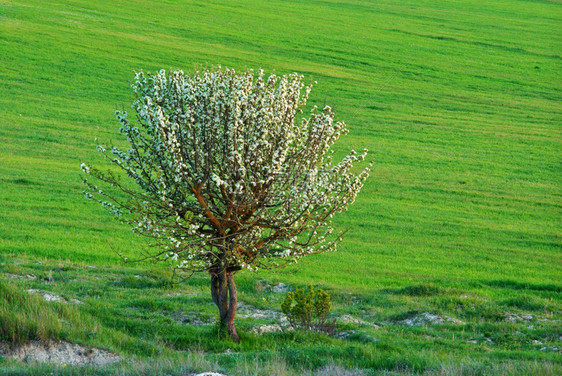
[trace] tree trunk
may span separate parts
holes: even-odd
[[[232,338],[235,342],[239,342],[240,340],[234,325],[234,319],[237,307],[237,293],[234,278],[234,272],[230,272],[225,268],[221,269],[223,270],[211,271],[211,292],[213,300],[219,309],[221,325],[225,327]]]

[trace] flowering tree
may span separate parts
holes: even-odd
[[[220,312],[220,320],[235,341],[240,341],[233,322],[237,305],[237,296],[234,275],[238,270],[279,267],[285,262],[295,262],[303,256],[335,249],[340,236],[332,233],[330,218],[353,202],[368,175],[369,168],[353,173],[352,164],[365,158],[366,150],[361,154],[352,151],[337,163],[333,163],[331,147],[338,138],[347,131],[343,122],[335,122],[331,107],[313,108],[308,117],[300,115],[312,88],[303,84],[303,76],[296,74],[264,77],[264,71],[239,73],[220,68],[213,70],[196,71],[192,76],[179,71],[152,74],[137,73],[132,87],[137,97],[132,106],[136,113],[136,122],[131,122],[126,112],[116,112],[121,131],[127,138],[129,149],[98,146],[99,150],[135,182],[119,179],[120,174],[111,171],[103,172],[82,163],[82,170],[94,177],[104,190],[86,179],[86,197],[99,196],[99,202],[131,226],[133,231],[151,238],[156,250],[147,256],[155,260],[171,260],[177,269],[192,272],[209,272],[211,281],[211,295]]]

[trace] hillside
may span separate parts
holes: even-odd
[[[334,366],[378,372],[439,372],[450,367],[452,374],[534,374],[560,371],[562,288],[561,218],[562,176],[562,82],[559,77],[562,66],[562,7],[558,2],[534,1],[371,1],[110,1],[0,1],[0,265],[6,296],[18,296],[14,302],[27,301],[28,295],[18,293],[30,288],[80,300],[85,304],[51,303],[32,299],[29,304],[52,313],[51,331],[24,330],[11,335],[1,332],[3,339],[62,338],[108,349],[141,362],[143,366],[118,365],[123,370],[137,375],[156,364],[165,372],[181,374],[184,352],[189,350],[194,370],[212,367],[238,374],[264,373],[294,374]],[[338,142],[339,151],[368,148],[375,164],[370,178],[352,209],[336,218],[337,227],[349,230],[339,252],[309,257],[296,266],[274,273],[239,273],[240,299],[248,304],[250,317],[238,319],[244,341],[240,345],[216,338],[212,324],[214,312],[204,274],[170,287],[168,268],[146,264],[124,265],[114,251],[137,255],[147,244],[97,206],[83,199],[79,164],[84,161],[107,168],[108,164],[95,152],[96,140],[121,142],[114,110],[128,108],[134,97],[129,85],[136,70],[183,69],[218,64],[239,69],[259,68],[284,74],[296,71],[317,82],[309,103],[333,105],[339,120],[345,120],[351,132]],[[364,320],[342,323],[342,330],[351,335],[344,339],[305,333],[252,333],[257,325],[275,323],[275,317],[252,318],[254,310],[278,310],[283,294],[269,293],[267,287],[282,282],[294,288],[317,283],[332,295],[335,316]],[[36,326],[17,302],[2,311],[2,325],[18,321],[23,329]],[[461,320],[410,326],[404,321],[426,313]],[[0,372],[44,372],[3,358]],[[69,329],[56,321],[76,318]],[[72,367],[54,369],[58,372],[83,372]]]

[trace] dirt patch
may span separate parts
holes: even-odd
[[[52,341],[47,342],[31,341],[23,345],[12,347],[5,343],[0,343],[0,354],[5,357],[16,359],[20,361],[29,362],[54,363],[59,364],[76,365],[80,366],[85,365],[92,365],[99,366],[113,363],[119,361],[121,357],[108,351],[100,349],[88,347],[63,341],[58,342]]]
[[[493,344],[493,340],[491,338],[485,337],[485,338],[481,340],[473,339],[466,341],[469,343],[475,344],[482,343],[489,344]]]
[[[550,347],[543,347],[539,350],[542,351],[547,351],[558,352],[559,350],[559,348],[557,347],[552,347],[548,346]]]
[[[281,326],[277,324],[272,324],[268,325],[266,324],[267,325],[263,325],[255,326],[251,331],[252,333],[260,335],[267,333],[280,332],[284,330],[285,329]],[[287,329],[291,329],[293,328],[289,328]]]
[[[28,289],[27,292],[30,293],[37,293],[41,295],[47,302],[59,302],[68,303],[83,304],[83,302],[77,299],[72,299],[68,300],[58,295],[49,293],[47,292],[40,292],[39,290],[35,289]]]
[[[264,310],[242,302],[238,302],[238,310],[237,317],[242,319],[249,318],[260,320],[264,320],[276,323],[273,324],[257,325],[252,328],[251,332],[255,334],[261,335],[266,333],[279,332],[292,329],[286,316],[281,312],[273,310]]]
[[[342,322],[342,323],[359,325],[364,326],[369,326],[379,330],[379,326],[373,323],[367,321],[360,318],[357,318],[351,315],[350,315],[345,314],[338,318],[338,321]]]
[[[339,339],[345,340],[349,340],[353,338],[354,340],[365,343],[371,343],[376,342],[379,340],[377,338],[373,337],[370,335],[360,331],[354,330],[348,330],[350,331],[345,331],[336,333],[333,337]]]
[[[514,313],[505,313],[505,321],[513,323],[522,322],[528,322],[532,320],[533,320],[533,315],[529,314],[521,314],[521,315]]]
[[[288,285],[284,283],[279,283],[275,285],[270,284],[267,280],[258,280],[254,286],[254,290],[258,292],[265,292],[282,293],[291,291],[291,287]]]
[[[279,283],[279,284],[272,286],[271,291],[275,293],[282,293],[290,291],[290,286],[287,286],[289,285],[283,283]]]
[[[251,318],[255,319],[276,320],[281,319],[283,315],[281,312],[272,310],[263,310],[242,302],[238,302],[238,307],[237,318]]]
[[[448,316],[441,316],[425,312],[407,318],[399,321],[396,323],[403,324],[409,326],[420,326],[433,324],[450,323],[464,325],[464,322],[455,318]]]

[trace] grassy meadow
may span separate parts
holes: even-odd
[[[231,375],[392,375],[396,374],[459,375],[554,375],[562,373],[562,47],[562,5],[556,1],[429,1],[425,0],[341,1],[172,1],[0,0],[0,302],[0,340],[17,343],[32,339],[61,339],[107,349],[124,356],[124,361],[104,368],[83,368],[21,363],[0,356],[0,374],[70,374],[176,375],[215,370]],[[335,219],[338,228],[349,230],[338,252],[314,256],[279,272],[238,273],[239,299],[256,312],[279,311],[284,294],[268,291],[279,282],[298,288],[313,283],[332,294],[333,313],[346,337],[296,331],[256,334],[255,326],[277,322],[270,318],[241,317],[236,321],[243,341],[239,345],[217,335],[207,275],[199,275],[173,286],[167,265],[123,264],[116,251],[134,256],[147,245],[97,205],[84,199],[79,166],[84,161],[99,167],[109,166],[96,151],[96,140],[122,143],[113,111],[129,107],[134,97],[129,85],[135,72],[219,65],[241,69],[260,68],[282,74],[296,71],[317,82],[309,104],[332,104],[339,119],[347,122],[351,132],[339,141],[338,150],[369,148],[374,164],[371,176],[354,205]],[[406,320],[427,313],[449,319],[441,323],[406,324]],[[68,302],[47,302],[29,289],[61,295]]]

